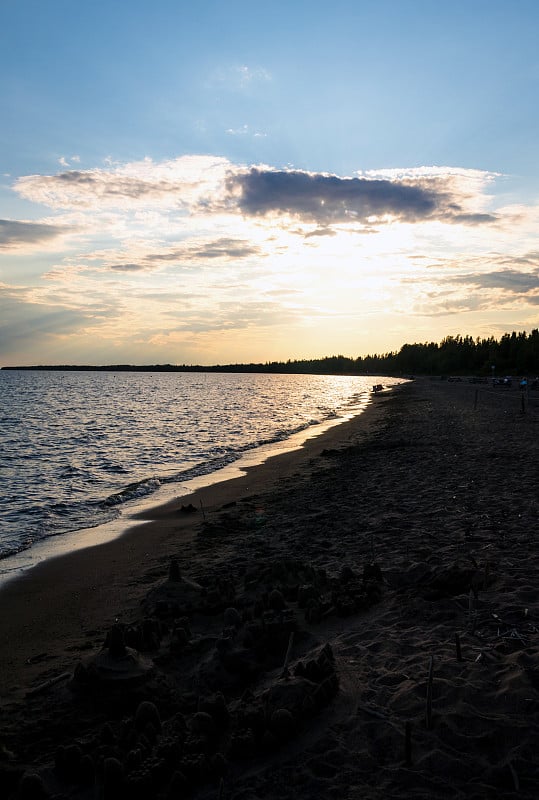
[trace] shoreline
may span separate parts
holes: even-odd
[[[494,798],[535,800],[539,792],[535,738],[539,723],[539,565],[537,561],[539,422],[538,404],[523,408],[518,394],[501,396],[485,387],[417,379],[375,399],[364,413],[312,440],[303,448],[274,458],[234,480],[203,488],[186,501],[205,510],[184,514],[174,501],[143,513],[136,528],[108,544],[48,562],[0,591],[0,602],[11,611],[0,619],[0,720],[0,780],[9,781],[7,800],[19,800],[18,782],[26,772],[38,773],[51,798],[90,800],[96,787],[102,792],[114,763],[117,796],[167,800],[186,794],[196,800],[225,796],[231,800],[309,800],[313,797],[380,800],[387,797],[446,799],[449,785],[456,800]],[[104,637],[115,623],[137,641],[144,663],[154,667],[142,684],[130,689],[90,683],[90,665],[103,654]],[[64,747],[91,773],[91,785],[68,771]],[[140,732],[136,717],[142,700],[152,706],[154,723]]]
[[[47,536],[34,542],[28,547],[0,559],[0,588],[43,561],[77,550],[103,544],[121,535],[126,528],[136,526],[140,509],[147,509],[187,495],[203,486],[235,478],[251,468],[278,454],[302,447],[307,440],[320,436],[329,428],[343,424],[354,416],[360,415],[372,400],[372,393],[365,391],[363,396],[351,405],[342,407],[338,415],[330,416],[291,433],[284,439],[278,438],[265,444],[248,447],[232,461],[209,472],[204,471],[190,478],[163,481],[155,491],[143,496],[133,498],[117,506],[117,515],[110,520],[86,527]],[[390,384],[385,390],[391,390],[391,386],[399,384]]]
[[[22,665],[64,638],[67,624],[72,626],[69,636],[83,628],[110,624],[112,619],[133,613],[141,591],[128,587],[129,580],[136,571],[154,566],[152,551],[171,549],[178,548],[179,537],[191,546],[197,527],[207,518],[217,513],[222,506],[237,502],[245,495],[277,488],[278,483],[319,456],[323,448],[345,446],[351,429],[356,435],[369,430],[381,407],[380,394],[359,413],[350,418],[333,422],[317,435],[316,430],[307,430],[277,444],[278,452],[259,462],[260,455],[254,450],[246,456],[255,462],[247,467],[240,466],[241,459],[219,471],[188,482],[197,488],[159,504],[150,498],[142,504],[145,509],[84,532],[94,538],[94,542],[82,543],[74,549],[72,543],[50,540],[43,543],[46,558],[0,583],[0,605],[10,608],[15,623],[6,627],[0,621],[0,651],[13,650],[8,644],[18,640],[17,629],[22,626],[26,633],[27,647],[25,651],[0,662],[0,685],[9,684],[9,673],[13,678],[21,673]],[[191,502],[197,510],[196,514],[177,514],[178,508]],[[101,620],[102,607],[116,610]],[[105,541],[99,541],[100,529],[104,529]],[[299,445],[293,440],[302,438],[306,437]],[[46,595],[47,604],[42,606],[41,601]],[[26,670],[31,681],[33,670]],[[398,384],[391,392],[399,390]]]

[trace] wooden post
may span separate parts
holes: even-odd
[[[434,657],[430,655],[428,678],[427,682],[426,705],[426,712],[425,717],[426,727],[429,731],[432,727],[432,697],[433,675],[433,671]]]
[[[458,633],[455,633],[455,639],[456,653],[457,661],[462,662],[462,656],[460,638]]]
[[[294,632],[292,631],[289,636],[289,640],[282,672],[280,677],[287,679],[291,676],[288,669],[288,665],[290,657],[294,639]]]

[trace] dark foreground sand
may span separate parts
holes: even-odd
[[[311,441],[302,450],[273,459],[237,480],[209,487],[183,501],[198,509],[188,514],[173,504],[154,511],[151,521],[111,543],[45,563],[0,592],[0,796],[11,798],[234,798],[238,800],[340,798],[537,798],[539,794],[539,562],[537,558],[539,418],[537,398],[522,406],[519,391],[419,379],[376,398],[365,414]]]

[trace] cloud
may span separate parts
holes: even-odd
[[[110,264],[106,265],[106,268],[116,271],[121,272],[125,272],[130,273],[143,272],[148,271],[148,267],[141,263],[124,263],[120,262],[118,263]]]
[[[106,168],[97,168],[89,170],[69,170],[53,175],[32,175],[19,178],[14,185],[15,190],[25,199],[54,208],[72,209],[76,208],[102,211],[108,209],[126,210],[143,207],[188,208],[202,206],[223,186],[225,171],[231,166],[225,158],[201,156],[185,156],[174,160],[156,163],[149,159],[122,165],[108,164]]]
[[[230,238],[222,238],[194,247],[188,252],[191,259],[241,259],[255,255],[259,256],[264,255],[259,247],[251,244],[245,240],[238,240]]]
[[[235,65],[221,67],[212,73],[207,83],[208,88],[218,87],[227,89],[231,91],[245,91],[259,84],[263,84],[272,80],[271,73],[265,68],[258,66],[250,66],[243,64],[237,64]]]
[[[233,136],[252,136],[255,138],[266,138],[268,134],[258,131],[252,132],[250,128],[246,123],[238,128],[230,128],[226,129],[225,134]]]
[[[279,326],[297,321],[303,314],[294,309],[287,308],[277,302],[269,300],[259,301],[247,300],[243,301],[221,301],[216,307],[202,310],[196,309],[186,314],[185,309],[170,312],[169,316],[179,316],[183,321],[170,330],[170,333],[189,332],[193,333],[222,332],[233,330],[244,330],[252,328]]]
[[[79,329],[86,323],[88,316],[80,311],[60,306],[38,304],[26,302],[24,297],[18,297],[15,292],[12,296],[0,296],[0,355],[8,356],[29,344],[30,348],[42,343],[44,337],[70,334]]]
[[[305,238],[317,237],[334,236],[338,235],[333,229],[329,227],[319,227],[306,233],[305,234]]]
[[[234,164],[225,158],[205,156],[185,156],[158,164],[149,159],[122,165],[109,164],[106,168],[86,170],[68,170],[55,175],[33,175],[20,178],[15,182],[15,190],[25,199],[44,204],[56,209],[91,211],[103,217],[106,213],[147,212],[151,210],[192,219],[241,213],[244,219],[279,219],[282,227],[298,222],[318,226],[315,235],[329,235],[331,225],[355,225],[358,232],[395,221],[408,223],[437,222],[481,227],[499,220],[485,208],[484,186],[491,178],[490,174],[476,171],[432,169],[432,175],[425,169],[403,177],[348,177],[290,169],[280,170],[265,166],[246,166]]]
[[[127,261],[125,251],[96,253],[87,256],[87,260],[102,260],[102,269],[123,272],[133,272],[152,271],[160,268],[168,263],[180,266],[190,266],[194,264],[203,268],[205,262],[220,263],[236,262],[252,257],[262,257],[266,255],[260,247],[244,239],[236,239],[228,237],[193,242],[187,241],[179,245],[171,245],[163,248],[159,251],[145,251],[140,246],[138,255],[133,252],[129,253]]]
[[[62,156],[58,159],[58,163],[63,167],[67,168],[73,163],[80,163],[81,159],[78,155],[73,155],[69,157]]]
[[[238,208],[247,216],[264,216],[284,214],[323,226],[335,223],[382,222],[388,219],[415,223],[429,220],[476,225],[493,222],[497,219],[493,214],[469,212],[463,206],[467,196],[459,196],[453,181],[447,181],[439,177],[417,179],[413,181],[399,181],[384,179],[348,178],[295,170],[283,171],[253,167],[247,171],[230,176],[228,180],[228,190],[231,196],[237,197]]]
[[[524,272],[513,269],[503,269],[499,271],[493,271],[485,273],[463,274],[458,275],[446,280],[453,283],[472,285],[478,288],[487,289],[501,289],[516,294],[525,294],[539,292],[539,268],[532,272]]]
[[[72,230],[70,227],[41,223],[0,219],[0,250],[12,250],[25,249],[26,246],[42,245],[45,243],[50,242],[64,235]]]

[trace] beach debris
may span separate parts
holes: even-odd
[[[179,513],[186,514],[190,514],[195,513],[197,512],[197,508],[191,503],[187,505],[182,504],[179,510]]]
[[[49,679],[27,691],[26,696],[27,698],[35,696],[44,692],[53,686],[71,677],[71,673],[67,672],[64,672],[59,675]]]

